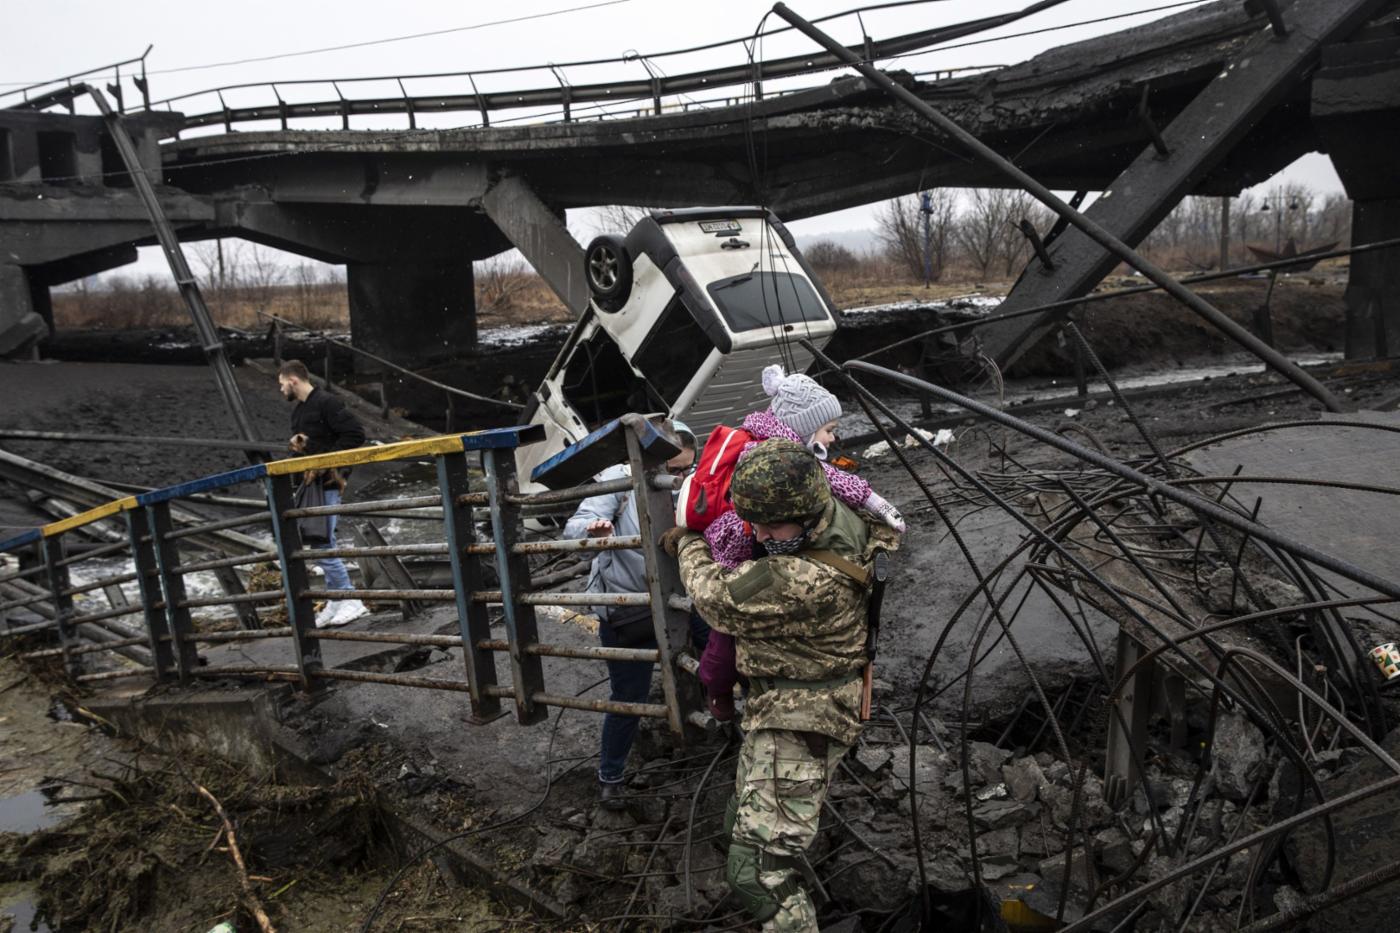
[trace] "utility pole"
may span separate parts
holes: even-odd
[[[923,191],[920,197],[920,209],[922,216],[924,285],[926,289],[930,287],[932,276],[931,234],[931,216],[933,212],[930,191]]]

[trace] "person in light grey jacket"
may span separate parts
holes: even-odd
[[[564,539],[640,535],[637,503],[632,490],[593,496],[582,501],[563,529]],[[626,760],[640,723],[637,717],[606,712],[603,723],[598,774],[600,802],[605,809],[622,809],[627,806],[623,791],[623,777]],[[602,551],[594,558],[586,591],[592,593],[647,592],[644,556],[640,549]],[[645,703],[650,693],[653,667],[652,662],[607,661],[612,701]],[[655,647],[655,639],[625,644],[611,623],[620,622],[623,613],[637,613],[634,607],[595,606],[601,644],[607,647]],[[666,463],[672,473],[684,473],[693,465],[696,455],[696,436],[680,421],[659,424],[681,438],[682,452]],[[599,473],[594,481],[603,482],[630,477],[630,467],[618,464]],[[706,628],[692,617],[692,633],[702,648]]]

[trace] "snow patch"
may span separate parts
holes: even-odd
[[[501,327],[487,329],[479,332],[479,342],[483,345],[500,348],[516,347],[555,333],[564,334],[573,325],[563,324],[538,324]]]
[[[927,441],[931,441],[935,447],[947,448],[957,439],[952,430],[946,428],[933,432],[923,429],[916,428],[918,435]],[[878,458],[890,454],[890,444],[885,441],[880,441],[864,449],[862,455],[865,459]],[[913,448],[919,446],[921,442],[912,435],[906,435],[900,446],[907,448]]]

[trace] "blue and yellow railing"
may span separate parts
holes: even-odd
[[[551,706],[621,712],[666,719],[676,732],[700,713],[698,689],[678,669],[694,670],[694,660],[686,655],[687,613],[675,569],[654,546],[658,533],[671,523],[671,479],[659,468],[674,450],[645,420],[629,415],[599,430],[548,463],[556,477],[575,476],[568,487],[531,495],[519,494],[515,473],[515,449],[543,437],[539,426],[502,428],[380,445],[258,464],[107,502],[0,542],[0,552],[21,556],[19,569],[0,573],[0,638],[28,633],[52,635],[58,645],[25,652],[29,658],[60,657],[69,676],[80,683],[143,676],[162,682],[226,676],[289,680],[309,689],[323,681],[368,681],[467,693],[476,722],[502,715],[502,700],[511,700],[521,724],[539,722]],[[430,457],[436,465],[438,490],[435,494],[311,507],[294,505],[295,488],[306,471]],[[647,562],[649,592],[607,595],[549,592],[531,584],[530,555],[640,547]],[[651,606],[658,648],[625,649],[540,642],[536,605],[591,606],[601,602]],[[544,686],[543,657],[661,662],[665,704],[619,703],[551,694]],[[574,541],[524,540],[524,510],[565,505],[591,495],[626,489],[637,494],[643,535]],[[391,510],[441,509],[442,542],[352,547],[309,548],[302,543],[298,520],[321,515],[381,514]],[[403,555],[446,556],[454,585],[449,589],[401,588],[316,589],[310,585],[306,562],[334,556],[375,560]],[[315,602],[348,599],[454,604],[459,625],[455,636],[316,629]],[[462,649],[466,677],[460,680],[333,669],[322,664],[322,640],[385,642]],[[263,484],[267,508],[215,521],[191,521],[174,507],[183,500],[246,483]],[[293,663],[279,666],[201,665],[198,646],[263,638],[290,639]],[[74,532],[114,520],[125,526],[125,541],[70,555],[65,543]],[[209,606],[233,606],[245,625],[239,632],[196,632],[190,610]],[[111,609],[79,613],[73,597],[136,581],[140,602],[113,599]],[[127,557],[135,569],[73,586],[71,570],[89,559]],[[274,561],[281,570],[281,589],[246,592],[234,569]],[[579,483],[580,464],[632,462],[632,478],[608,483]],[[226,591],[220,596],[190,597],[184,577],[202,571],[219,571]],[[88,655],[121,651],[139,662],[101,671],[87,670]],[[244,535],[227,544],[229,530],[258,524],[271,525],[271,549]],[[285,605],[287,626],[260,628],[256,606]],[[109,626],[123,616],[140,616],[142,635]],[[480,582],[485,565],[495,566],[500,589],[482,589]],[[501,684],[495,659],[500,652],[509,657],[509,683]],[[482,519],[491,527],[492,541],[478,544],[473,527]],[[493,637],[491,606],[499,606],[504,638]],[[480,456],[480,471],[469,469],[468,455]]]

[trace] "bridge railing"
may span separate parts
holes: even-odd
[[[561,477],[578,477],[560,489],[521,495],[515,472],[515,448],[539,438],[540,427],[505,428],[377,446],[250,466],[111,502],[1,542],[0,551],[20,557],[20,567],[0,573],[0,644],[20,634],[48,634],[57,644],[22,653],[29,660],[56,659],[78,684],[141,677],[162,683],[225,677],[291,681],[307,691],[331,681],[356,681],[466,693],[475,722],[502,716],[506,700],[522,725],[541,721],[552,706],[662,718],[679,734],[686,723],[703,724],[698,683],[677,673],[696,669],[689,648],[689,610],[673,564],[656,547],[657,534],[672,522],[671,493],[676,481],[663,467],[676,448],[643,419],[627,415],[547,463],[557,487]],[[375,462],[428,459],[435,463],[436,493],[320,506],[296,506],[296,485],[308,472]],[[664,703],[629,703],[584,699],[547,689],[543,658],[643,661],[661,664]],[[545,642],[539,638],[536,606],[650,606],[657,648],[622,648]],[[531,578],[530,556],[587,555],[613,549],[641,549],[647,569],[648,591],[606,594],[554,592]],[[643,534],[578,540],[525,540],[526,513],[559,509],[593,495],[623,491],[636,494]],[[316,628],[315,603],[353,599],[453,605],[459,625],[456,635]],[[443,523],[441,542],[313,547],[303,540],[300,524],[306,518],[429,511]],[[462,649],[465,676],[462,680],[340,669],[323,663],[322,645],[333,640]],[[331,589],[313,586],[307,563],[337,557],[369,561],[417,555],[447,557],[452,587],[430,588],[408,580],[396,588]],[[171,510],[177,502],[250,481],[264,485],[267,508],[215,521],[180,523]],[[231,595],[192,596],[186,581],[194,574],[265,564],[280,567],[280,584]],[[198,631],[191,611],[213,606],[282,608],[287,624],[226,631]],[[205,664],[198,647],[276,639],[287,643],[286,663]],[[239,535],[249,546],[208,548],[209,536],[253,526],[270,528],[272,542]],[[71,536],[98,529],[119,540],[68,554]],[[606,462],[630,462],[630,478],[607,483],[587,481]],[[110,670],[89,670],[92,654],[122,651],[133,663]],[[114,603],[108,609],[77,608],[74,598],[105,590]],[[127,601],[120,587],[136,582],[140,601]],[[498,605],[503,637],[493,634],[491,609]],[[507,678],[498,677],[497,654],[505,654]],[[489,540],[477,540],[478,520],[490,528]],[[470,455],[480,456],[479,473],[467,462]],[[118,627],[112,623],[134,617],[135,626]]]
[[[349,130],[351,117],[403,114],[412,130],[422,115],[463,112],[477,113],[480,127],[490,127],[497,114],[531,109],[542,110],[566,123],[580,119],[651,115],[706,106],[730,106],[775,96],[771,84],[820,74],[843,66],[834,54],[818,51],[764,60],[752,54],[753,36],[649,55],[630,53],[621,57],[492,69],[408,75],[385,75],[245,83],[192,92],[152,102],[150,108],[182,112],[186,129],[220,125],[229,133],[237,123],[275,122],[285,131],[297,120],[334,118]],[[850,49],[869,61],[887,60],[1012,21],[1018,14],[943,26],[880,40],[868,38]],[[745,60],[735,64],[668,75],[657,61],[721,47],[734,47]],[[635,68],[635,78],[575,84],[566,77],[569,70],[618,65]],[[497,89],[487,86],[505,75],[533,74],[543,77],[538,84]],[[985,70],[985,66],[941,70],[938,75]],[[411,87],[430,83],[439,90],[429,93]],[[714,94],[724,88],[744,88],[740,93]],[[788,31],[785,27],[767,32],[765,36]],[[255,103],[238,103],[239,98],[255,98]]]

